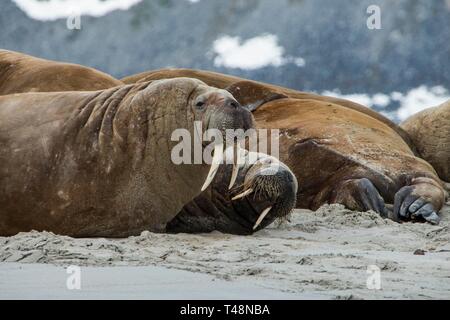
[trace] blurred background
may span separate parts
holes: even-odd
[[[395,121],[399,121],[424,108],[439,104],[450,98],[450,0],[220,0],[1,0],[0,17],[0,48],[18,51],[45,58],[83,64],[102,70],[118,78],[152,69],[175,67],[206,69],[272,83],[297,89],[344,97],[362,103],[383,113]],[[367,20],[372,16],[367,10],[373,4],[380,9],[381,29],[368,29]],[[79,27],[76,19],[80,14]]]

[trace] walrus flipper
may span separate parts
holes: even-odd
[[[388,217],[388,212],[383,198],[372,182],[372,181],[366,178],[360,179],[353,179],[342,181],[333,191],[329,201],[331,203],[340,203],[352,210],[359,211],[363,211],[363,212],[372,210],[378,213],[383,217]]]
[[[229,91],[242,105],[252,112],[256,110],[260,107],[265,104],[276,100],[289,98],[287,95],[272,88],[266,86],[262,84],[256,83],[252,81],[247,81],[245,80],[236,82],[226,88],[225,90]]]
[[[405,186],[398,191],[395,196],[394,209],[391,218],[396,221],[425,220],[433,224],[439,224],[440,219],[437,213],[442,206],[445,198],[445,195],[442,188],[438,186],[436,181],[432,179],[424,177],[413,179],[413,180],[411,185]]]
[[[335,150],[332,145],[327,144],[326,139],[315,138],[298,141],[290,150],[290,163],[299,168],[309,168],[309,170],[297,171],[301,173],[299,177],[302,197],[298,201],[302,207],[316,210],[323,205],[336,203],[341,204],[350,210],[363,211],[372,210],[379,213],[382,217],[388,217],[388,212],[385,203],[388,194],[393,193],[395,183],[387,176],[366,165]],[[327,163],[326,168],[321,164]],[[303,202],[302,199],[311,199]],[[317,182],[312,184],[312,180]]]

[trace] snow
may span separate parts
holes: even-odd
[[[362,93],[346,94],[342,94],[339,90],[327,91],[322,92],[323,95],[346,99],[359,103],[368,107],[373,107],[384,108],[391,103],[399,103],[399,108],[394,112],[384,112],[387,116],[404,121],[409,117],[425,109],[439,105],[450,99],[450,92],[442,86],[428,87],[424,85],[414,88],[405,93],[397,92],[393,92],[389,94],[379,93],[372,95]]]
[[[31,18],[43,21],[50,21],[62,18],[66,18],[75,15],[87,15],[97,17],[105,15],[115,10],[126,10],[142,1],[143,0],[50,0],[46,1],[30,0],[11,0],[23,11]]]
[[[213,51],[216,56],[214,62],[216,67],[236,68],[246,70],[254,70],[269,66],[278,67],[282,66],[288,63],[293,63],[299,67],[303,67],[305,63],[304,59],[300,57],[286,57],[284,48],[278,44],[278,36],[270,34],[264,34],[259,36],[242,41],[241,37],[222,36],[213,43]]]
[[[450,99],[450,94],[444,87],[440,86],[429,88],[425,86],[421,86],[411,90],[405,95],[397,95],[393,97],[393,101],[397,99],[400,103],[400,107],[397,113],[400,120],[406,120],[408,117],[425,109],[439,105]]]

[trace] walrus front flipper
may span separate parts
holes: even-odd
[[[344,181],[334,189],[331,195],[330,203],[339,203],[344,205],[351,210],[362,211],[367,211],[372,210],[378,213],[383,217],[387,217],[387,211],[384,200],[377,189],[371,181],[365,177],[361,179],[353,179]]]
[[[420,178],[413,179],[412,184],[402,188],[396,193],[394,207],[393,215],[392,219],[396,221],[424,220],[433,224],[439,224],[440,219],[437,213],[439,208],[441,208],[445,198],[445,195],[442,190],[437,184],[437,182],[429,178],[422,177]]]
[[[253,112],[261,106],[267,103],[275,100],[288,98],[288,96],[274,89],[264,85],[251,81],[241,81],[234,83],[225,89],[229,92],[237,99],[242,106],[246,107],[249,111]]]

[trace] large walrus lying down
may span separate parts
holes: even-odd
[[[440,177],[445,181],[450,182],[450,100],[439,106],[427,109],[412,116],[401,124],[401,127],[409,134],[421,157],[433,165]]]
[[[252,127],[253,120],[250,112],[241,107],[228,91],[210,87],[195,79],[180,78],[132,85],[126,85],[100,91],[88,92],[27,93],[0,96],[0,236],[12,235],[22,231],[43,230],[78,237],[121,237],[135,235],[145,230],[165,231],[166,225],[176,217],[186,203],[199,194],[207,178],[211,182],[210,165],[175,165],[171,158],[171,151],[176,142],[171,142],[171,136],[175,129],[187,129],[192,135],[197,134],[193,121],[201,121],[204,129],[248,129]],[[255,217],[252,226],[258,221]]]
[[[437,212],[442,208],[445,198],[445,192],[441,182],[432,166],[425,161],[415,156],[407,142],[408,138],[405,132],[389,120],[367,108],[344,100],[303,93],[292,90],[211,72],[182,69],[152,71],[121,79],[129,83],[187,76],[197,78],[213,86],[226,89],[243,105],[249,107],[253,112],[258,127],[272,129],[281,129],[280,157],[293,171],[298,181],[297,206],[314,210],[326,203],[340,203],[354,210],[374,210],[385,216],[397,221],[415,219],[438,223],[439,219]],[[393,210],[388,210],[386,203],[393,203]]]
[[[76,91],[93,91],[110,88],[124,83],[104,73],[91,68],[79,65],[52,61],[37,58],[17,52],[4,50],[0,50],[0,95],[15,93],[29,92]]]
[[[165,231],[170,232],[206,232],[215,230],[237,234],[249,234],[266,226],[278,218],[283,218],[289,214],[295,205],[297,186],[296,178],[287,166],[270,156],[256,153],[255,157],[245,157],[246,161],[239,170],[237,176],[233,177],[233,166],[227,164],[219,167],[216,178],[202,195],[187,204],[174,219],[167,223]],[[27,91],[53,91],[80,90],[94,87],[100,84],[107,86],[110,77],[91,69],[26,56],[16,53],[10,53],[2,57],[22,57],[33,66],[39,65],[47,71],[39,77],[29,77],[30,71],[22,62],[22,68],[16,68],[10,71],[9,77],[15,79],[18,86],[9,86],[8,93],[17,93]],[[238,194],[244,185],[256,191],[253,197],[244,197]],[[103,227],[92,225],[91,229],[85,231],[83,235],[90,236],[97,235]],[[232,179],[236,179],[236,187],[230,190],[228,183]],[[113,87],[121,83],[114,79],[109,84]],[[66,68],[79,71],[65,73]],[[39,129],[29,133],[39,134]],[[20,229],[16,229],[8,231],[12,233]],[[146,197],[144,192],[140,192],[141,196]],[[29,206],[33,206],[33,200],[31,200]],[[3,190],[9,189],[3,186]],[[44,138],[43,143],[47,143]],[[121,233],[126,234],[126,230]]]

